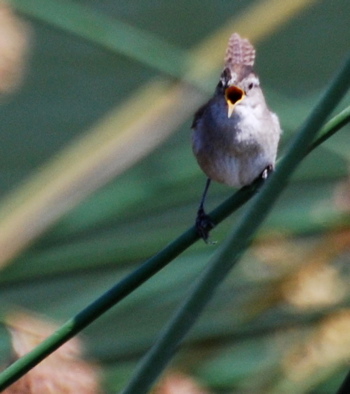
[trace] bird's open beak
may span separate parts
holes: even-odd
[[[237,103],[241,101],[244,97],[245,96],[244,91],[236,86],[231,86],[225,89],[225,98],[228,105],[228,118],[230,118],[232,114]]]

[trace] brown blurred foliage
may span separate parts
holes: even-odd
[[[333,313],[323,319],[315,330],[310,333],[306,338],[294,347],[292,347],[284,360],[283,364],[285,373],[289,379],[296,382],[306,380],[315,375],[312,379],[317,380],[317,376],[322,376],[321,369],[329,370],[347,362],[350,352],[350,309],[346,309]]]
[[[158,387],[154,390],[153,394],[209,394],[209,392],[202,387],[192,378],[182,373],[178,372],[170,372],[163,378]]]
[[[81,359],[82,351],[82,347],[80,342],[76,337],[62,346],[16,382],[3,392],[7,394],[13,394],[17,393],[26,394],[36,393],[55,394],[59,393],[66,394],[94,394],[101,393],[98,380],[98,375],[96,367],[86,362]],[[16,359],[24,355],[34,348],[56,329],[54,325],[26,313],[17,313],[10,316],[6,319],[11,335],[13,348]]]
[[[29,38],[31,34],[31,31],[28,25],[21,20],[17,15],[15,15],[10,6],[4,1],[0,0],[0,94],[4,94],[12,92],[20,83],[22,79],[29,47]]]

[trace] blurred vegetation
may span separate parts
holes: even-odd
[[[64,322],[192,225],[205,179],[191,153],[189,131],[192,113],[210,94],[216,83],[229,33],[236,31],[252,40],[257,48],[257,67],[270,107],[279,115],[284,132],[281,153],[316,102],[319,95],[348,52],[350,3],[346,0],[291,1],[277,0],[230,2],[209,0],[195,1],[113,1],[11,0],[19,20],[4,6],[14,32],[14,47],[18,54],[8,68],[17,72],[5,74],[0,63],[0,76],[13,76],[2,90],[0,164],[0,260],[2,267],[0,286],[4,322],[9,311],[26,310],[57,322]],[[337,389],[345,375],[350,351],[349,266],[350,227],[349,130],[346,126],[309,156],[298,170],[260,232],[253,246],[218,291],[168,371],[177,371],[212,393],[251,392],[329,393]],[[199,242],[121,303],[85,330],[83,336],[87,358],[97,361],[101,368],[105,392],[114,392],[124,387],[138,362],[187,293],[188,288],[220,245],[239,216],[238,212],[213,231],[214,247]],[[214,207],[231,194],[233,190],[216,184],[209,194],[209,206]],[[0,337],[3,365],[11,359],[9,335],[3,330]],[[349,95],[335,113],[348,105]]]

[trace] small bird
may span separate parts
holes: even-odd
[[[208,177],[206,185],[197,214],[196,225],[198,234],[206,241],[214,224],[204,210],[204,202],[211,180],[219,182],[237,188],[252,184],[255,180],[267,178],[274,169],[281,129],[277,115],[270,111],[267,105],[261,89],[259,79],[253,69],[255,58],[255,49],[249,41],[234,33],[229,40],[225,58],[225,65],[213,97],[205,104],[196,111],[193,122],[192,148],[200,167]]]

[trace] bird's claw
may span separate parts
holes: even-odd
[[[271,164],[267,166],[260,175],[259,178],[263,179],[264,180],[268,178],[269,176],[273,171],[273,167]]]
[[[244,188],[252,189],[250,188],[252,188],[258,191],[264,183],[265,181],[271,174],[274,170],[273,166],[272,165],[268,165],[260,174],[250,185],[244,186]]]
[[[195,225],[197,233],[207,244],[208,242],[209,237],[209,233],[215,226],[215,225],[211,219],[205,212],[203,208],[200,208],[197,213],[197,215]]]

